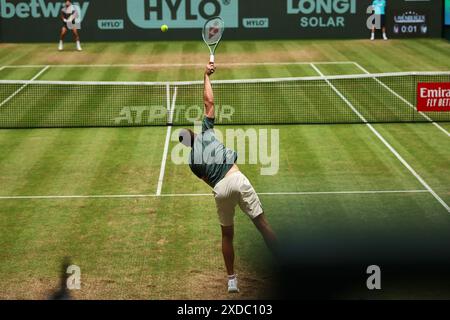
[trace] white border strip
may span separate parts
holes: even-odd
[[[177,92],[177,87],[174,87],[174,91],[172,101],[170,104],[170,87],[168,84],[166,88],[167,92],[167,101],[168,105],[169,119],[166,136],[163,154],[162,160],[161,162],[160,173],[157,186],[156,196],[160,196],[161,194],[163,184],[168,153],[171,135],[173,118],[174,110],[176,104]]]
[[[46,71],[49,67],[50,66],[46,66],[41,70],[30,80],[26,81],[21,87],[8,97],[0,103],[0,107],[2,107],[4,105],[19,93],[26,87],[30,84],[34,82],[35,78],[36,79]]]
[[[313,63],[312,66],[323,78],[329,85],[334,92],[349,106],[377,137],[393,154],[416,178],[434,197],[446,210],[446,211],[450,213],[450,207],[426,182],[408,163],[384,138],[364,117],[360,114],[350,102],[324,75]]]
[[[413,109],[416,110],[415,106],[408,101],[403,97],[377,78],[373,77],[374,80],[386,89],[391,93]],[[422,112],[418,112],[418,113],[449,137],[450,137],[450,133],[437,123],[434,121],[432,119]],[[359,68],[361,70],[366,74],[371,74],[369,71],[356,62],[354,62],[355,66]]]
[[[154,64],[150,63],[148,64],[54,64],[49,66],[57,68],[84,68],[88,67],[99,68],[122,67],[127,67],[158,68],[165,67],[163,68],[172,67],[200,67],[206,65],[202,63],[156,63]],[[260,66],[293,65],[308,65],[312,62],[292,62],[287,61],[285,62],[250,62],[246,63],[242,62],[236,63],[221,63],[217,65],[221,66]],[[44,65],[8,65],[3,68],[39,68],[44,67]],[[322,62],[313,62],[315,64],[338,64],[336,65],[345,64],[353,64],[353,61],[326,61]]]
[[[43,196],[45,195],[37,196],[0,196],[0,200],[15,200],[38,199],[95,199],[99,198],[103,199],[114,198],[143,198],[166,197],[201,197],[208,196],[212,197],[213,193],[203,193],[199,194],[193,193],[188,193],[184,194],[145,194],[101,195],[53,195]],[[259,196],[297,196],[320,195],[347,195],[370,194],[391,194],[414,193],[429,193],[428,190],[370,190],[366,191],[334,191],[312,192],[280,192],[258,193]]]
[[[375,77],[379,78],[386,77],[409,76],[446,75],[450,76],[450,71],[437,71],[435,72],[407,72],[389,73],[367,74],[340,75],[324,76],[295,77],[275,78],[246,79],[228,80],[215,80],[211,82],[214,84],[228,84],[251,83],[274,83],[282,81],[288,82],[291,81],[323,81],[324,79],[331,80],[360,79],[370,79]],[[153,86],[157,85],[166,86],[167,84],[175,86],[192,85],[198,84],[202,85],[204,81],[161,81],[157,82],[115,81],[69,81],[41,80],[37,81],[27,80],[0,80],[0,84],[29,84],[33,81],[35,84],[50,85],[124,85],[137,86],[135,85]]]

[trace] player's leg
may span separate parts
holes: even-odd
[[[372,41],[375,40],[375,35],[376,29],[380,22],[379,15],[375,15],[375,21],[373,25],[372,24],[371,36],[370,40]]]
[[[252,220],[254,224],[261,234],[267,246],[272,252],[275,256],[277,252],[277,238],[273,230],[268,222],[264,213],[263,213],[252,219]]]
[[[77,29],[75,28],[73,28],[72,31],[73,32],[76,43],[76,47],[77,51],[82,51],[81,45],[80,42],[80,37]]]
[[[222,251],[228,276],[230,276],[234,275],[234,257],[235,259],[234,252],[233,242],[234,234],[234,226],[221,226],[222,234]]]
[[[239,292],[237,284],[237,278],[234,269],[234,260],[235,258],[233,241],[234,239],[234,226],[221,226],[222,232],[222,252],[227,272],[228,278],[228,292],[232,293],[233,292]]]
[[[384,40],[388,40],[386,33],[386,17],[384,13],[382,16],[381,14],[381,26],[383,38]]]
[[[224,178],[214,187],[214,196],[217,208],[218,217],[221,225],[222,235],[222,252],[228,277],[228,292],[239,292],[237,284],[237,280],[234,269],[234,248],[233,244],[234,232],[234,222],[235,208],[237,204],[237,198],[232,189],[232,185],[230,185],[230,178]]]
[[[246,213],[251,219],[263,237],[266,244],[271,251],[275,254],[277,245],[276,237],[264,214],[262,206],[259,198],[256,192],[251,184],[247,178],[240,172],[236,174],[236,175],[240,196],[239,205],[242,211]]]
[[[60,34],[60,39],[58,47],[58,50],[61,51],[63,50],[63,44],[64,38],[67,32],[67,29],[64,25],[61,29]]]

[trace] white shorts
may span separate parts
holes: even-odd
[[[232,226],[234,223],[235,208],[239,203],[241,210],[247,214],[252,220],[264,212],[259,198],[251,184],[245,175],[238,171],[237,171],[225,177],[217,183],[213,190],[215,200],[220,223],[223,226]]]

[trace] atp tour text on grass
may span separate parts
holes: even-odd
[[[174,111],[168,111],[166,106],[160,105],[149,105],[145,106],[125,106],[121,108],[119,115],[111,120],[116,124],[148,124],[167,119],[171,112],[173,123],[182,122],[193,123],[202,117],[204,112],[203,106],[195,105],[177,105]],[[216,120],[223,124],[232,123],[232,118],[236,110],[232,106],[226,105],[216,105]]]

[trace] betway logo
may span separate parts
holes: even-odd
[[[205,21],[214,16],[221,16],[226,22],[226,26],[230,28],[237,28],[239,24],[238,13],[238,4],[239,0],[127,0],[127,13],[132,23],[138,27],[144,29],[159,29],[162,23],[167,23],[170,28],[198,28],[203,27]]]
[[[356,14],[356,0],[287,0],[287,8],[288,14],[323,14],[321,13],[330,14],[340,14],[349,13]]]
[[[55,18],[59,16],[64,4],[63,2],[47,2],[43,0],[31,0],[27,2],[23,2],[13,3],[6,0],[0,0],[0,17],[5,19],[16,18],[30,18],[28,17],[37,18],[51,18],[49,17]],[[73,5],[77,5],[81,9],[80,16],[81,20],[84,17],[89,5],[89,2],[85,2],[82,4],[75,2],[74,1]]]

